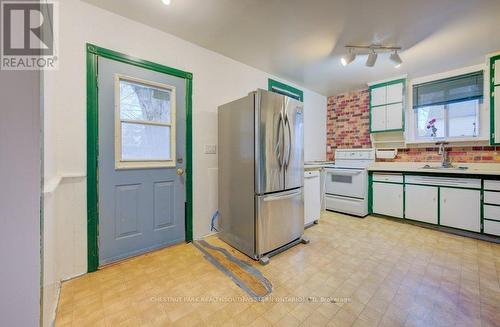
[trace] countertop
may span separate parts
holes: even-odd
[[[453,167],[467,167],[467,169],[442,169],[422,168],[423,166],[428,165],[432,167],[440,167],[440,162],[376,162],[368,167],[368,171],[393,172],[411,172],[436,174],[437,173],[441,174],[474,175],[500,175],[500,163],[453,163]]]
[[[317,170],[323,168],[327,166],[330,166],[334,164],[334,161],[311,161],[309,162],[305,162],[304,165],[304,169],[307,170]]]

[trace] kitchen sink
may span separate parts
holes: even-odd
[[[434,169],[438,170],[449,171],[457,170],[459,171],[466,170],[470,167],[459,166],[456,166],[444,167],[440,165],[438,166],[424,165],[426,166],[421,167],[421,169]]]

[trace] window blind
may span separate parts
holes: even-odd
[[[482,71],[477,72],[471,73],[425,83],[419,84],[413,86],[413,108],[416,109],[422,107],[437,105],[442,105],[476,99],[481,99],[483,96],[483,86],[484,80]]]

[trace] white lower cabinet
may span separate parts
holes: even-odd
[[[383,183],[373,182],[372,188],[373,194],[373,200],[372,209],[373,213],[385,215],[394,217],[403,218],[403,184],[397,184]]]
[[[405,185],[405,218],[428,223],[438,224],[438,187],[433,186],[413,185]]]
[[[440,224],[444,226],[452,227],[470,231],[479,232],[481,231],[480,225],[481,215],[481,191],[477,190],[446,188],[442,187],[440,191]]]

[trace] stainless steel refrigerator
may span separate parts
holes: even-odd
[[[218,193],[220,238],[233,247],[264,264],[268,262],[270,256],[300,242],[304,231],[303,186],[303,106],[302,102],[283,95],[259,89],[245,97],[218,107],[218,143],[219,147],[218,164]]]

